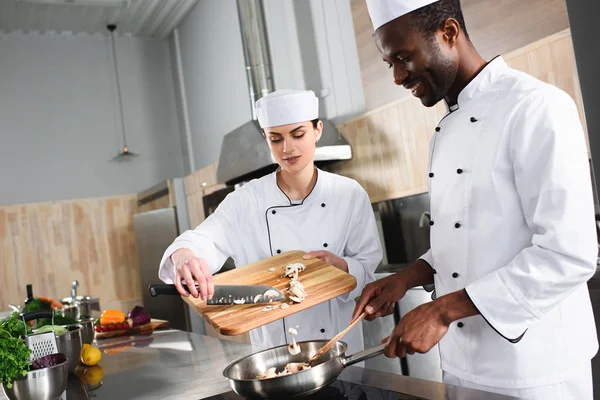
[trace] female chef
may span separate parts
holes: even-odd
[[[251,331],[251,344],[268,348],[288,343],[287,332],[290,327],[299,327],[297,340],[314,340],[329,339],[348,326],[355,306],[355,300],[366,284],[374,280],[374,271],[382,258],[382,251],[374,216],[367,193],[356,181],[317,169],[314,164],[316,144],[320,138],[323,125],[318,119],[318,100],[312,91],[279,90],[256,101],[256,113],[266,141],[274,159],[279,166],[275,172],[247,183],[227,196],[214,213],[197,227],[181,234],[165,252],[159,267],[159,278],[166,283],[173,283],[183,296],[210,298],[213,292],[212,274],[218,272],[228,257],[232,257],[238,267],[291,250],[302,250],[308,253],[306,257],[317,257],[357,278],[357,287],[351,292]],[[344,337],[350,354],[363,349],[362,329],[359,325]],[[182,280],[187,284],[190,294],[182,286]],[[194,281],[198,283],[199,291],[195,289]]]

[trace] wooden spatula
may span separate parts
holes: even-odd
[[[315,353],[315,354],[311,359],[309,363],[309,367],[313,367],[321,356],[331,349],[333,345],[334,345],[358,323],[366,317],[366,312],[363,312],[359,317],[346,328],[335,336]]]

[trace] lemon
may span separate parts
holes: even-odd
[[[83,374],[85,382],[90,385],[94,386],[98,384],[102,381],[104,374],[102,367],[98,365],[96,365],[85,369],[84,373]]]
[[[80,361],[84,364],[88,366],[93,366],[97,364],[101,360],[102,356],[100,350],[93,346],[87,346],[82,349],[81,357]]]

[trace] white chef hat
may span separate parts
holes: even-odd
[[[375,31],[381,26],[397,18],[423,7],[438,1],[440,0],[366,0],[369,14]]]
[[[256,114],[261,128],[272,127],[313,120],[318,118],[319,105],[318,100],[313,91],[295,90],[288,90],[286,89],[273,92],[259,99],[255,105]]]

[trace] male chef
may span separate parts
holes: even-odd
[[[586,282],[595,273],[598,252],[590,172],[583,130],[575,103],[564,91],[509,67],[501,56],[485,62],[469,39],[459,0],[366,0],[375,32],[373,37],[384,61],[390,67],[395,84],[404,86],[428,108],[443,100],[448,112],[435,128],[430,144],[428,179],[430,202],[430,250],[407,269],[366,286],[355,310],[353,319],[365,309],[371,319],[391,313],[393,306],[410,288],[421,286],[434,290],[431,301],[404,315],[390,337],[385,352],[388,357],[427,352],[439,343],[444,383],[532,399],[592,400],[591,360],[598,348],[594,318]]]

